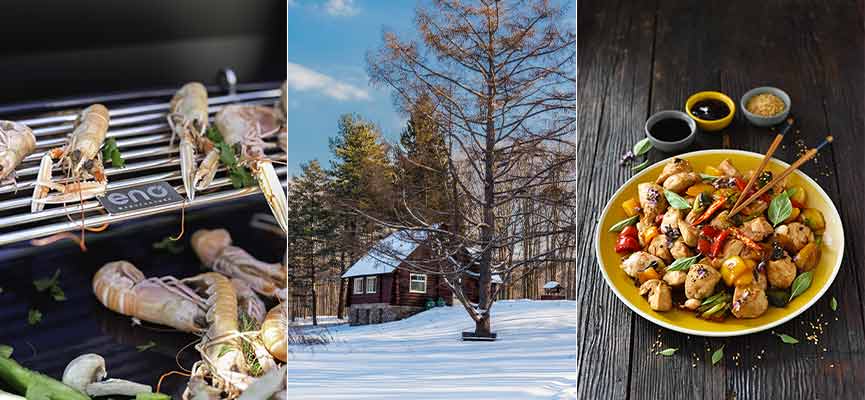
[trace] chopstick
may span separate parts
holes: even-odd
[[[773,180],[751,196],[741,204],[730,211],[728,218],[733,216],[763,194],[775,186],[781,181],[806,162],[814,158],[820,149],[833,142],[834,138],[830,135],[825,138],[818,146],[809,150],[780,174],[773,179]]]
[[[746,194],[754,184],[768,163],[774,153],[793,124],[794,122],[794,117],[789,117],[786,121],[787,123],[776,136],[770,146],[756,171],[752,175],[744,189],[742,191],[742,196],[739,197],[733,207],[735,210],[744,199],[744,194]]]

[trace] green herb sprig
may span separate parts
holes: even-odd
[[[663,350],[662,350],[657,354],[668,357],[673,355],[679,349],[675,348],[668,348]]]
[[[102,156],[103,160],[111,160],[111,165],[117,168],[121,168],[125,167],[125,161],[122,157],[116,142],[115,138],[108,138],[105,142],[103,146],[102,152]]]
[[[185,246],[180,245],[177,240],[173,240],[169,237],[167,237],[162,240],[158,242],[153,243],[152,247],[157,250],[163,250],[175,255],[179,254],[183,252],[185,248]]]
[[[790,344],[795,344],[800,342],[795,338],[791,336],[784,334],[776,334],[782,341],[783,343]]]
[[[790,297],[788,301],[800,295],[808,289],[812,283],[813,271],[808,271],[801,274],[795,278],[791,286],[791,292]]]
[[[691,205],[687,203],[687,201],[676,193],[669,190],[664,190],[664,195],[669,203],[671,207],[678,209],[690,209]]]
[[[702,255],[698,254],[691,257],[677,259],[671,264],[666,268],[666,271],[685,271],[689,269]]]
[[[65,301],[66,299],[65,294],[59,284],[60,271],[58,268],[52,277],[35,280],[32,283],[38,292],[43,292],[48,291],[54,301]]]
[[[239,165],[237,157],[233,148],[225,142],[222,136],[215,127],[211,126],[207,132],[207,136],[213,143],[220,153],[220,162],[227,168],[229,175],[229,179],[232,183],[233,187],[237,189],[254,185],[255,181],[249,169],[244,166]]]
[[[626,227],[630,225],[636,224],[640,216],[636,215],[620,221],[610,227],[609,232],[620,232]]]
[[[714,352],[713,353],[711,357],[712,365],[716,365],[722,358],[723,360],[724,353],[724,349],[725,345],[722,345],[721,347]]]
[[[768,210],[768,216],[774,227],[778,225],[788,218],[789,218],[792,213],[792,203],[790,200],[790,194],[787,192],[782,192],[773,198],[770,203]]]
[[[41,322],[43,314],[37,309],[33,309],[31,308],[28,312],[28,319],[27,317],[28,324],[32,326],[37,324]]]

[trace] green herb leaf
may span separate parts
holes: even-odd
[[[156,346],[156,343],[152,341],[149,341],[145,344],[136,346],[137,351],[139,352],[143,352],[148,350]]]
[[[46,278],[40,279],[33,281],[34,286],[38,292],[43,292],[47,290],[51,296],[55,301],[65,301],[66,299],[65,294],[59,284],[60,270],[58,269],[51,278]]]
[[[713,353],[711,357],[712,365],[716,365],[724,356],[724,349],[725,345],[722,345],[721,347],[714,352]]]
[[[783,192],[772,199],[768,209],[768,216],[774,227],[777,226],[789,217],[792,212],[792,204],[789,198],[789,194],[787,192]]]
[[[800,295],[808,289],[812,283],[813,271],[807,271],[797,276],[794,280],[791,286],[791,293],[790,297],[788,301]]]
[[[664,194],[669,203],[673,208],[680,209],[690,209],[691,205],[687,203],[687,201],[676,193],[669,190],[664,190]]]
[[[30,309],[28,313],[28,324],[31,325],[35,325],[41,322],[42,318],[42,312],[37,309]]]
[[[171,237],[166,237],[159,242],[153,243],[152,248],[159,250],[164,250],[172,254],[176,255],[182,253],[185,247],[179,244],[178,240],[172,240]]]
[[[626,227],[630,225],[636,224],[639,219],[638,215],[633,216],[618,222],[609,228],[609,232],[620,232]]]
[[[633,147],[632,151],[635,156],[640,156],[646,153],[653,147],[651,143],[648,138],[644,138],[636,143]]]
[[[666,356],[668,357],[673,355],[678,349],[676,348],[666,348],[668,349],[661,350],[658,354],[663,355],[661,356]]]
[[[125,161],[122,157],[118,147],[117,146],[115,138],[108,138],[105,142],[102,149],[102,156],[103,160],[111,160],[112,166],[119,168],[123,168],[125,165]]]
[[[771,289],[766,291],[767,297],[769,302],[772,306],[779,307],[784,307],[788,303],[789,299],[789,294],[787,290],[781,289]]]
[[[0,358],[10,358],[13,352],[13,347],[6,345],[0,345]]]
[[[710,175],[708,174],[701,173],[699,174],[702,180],[714,180],[720,178],[717,176]]]
[[[66,297],[64,291],[59,286],[55,285],[50,289],[50,293],[53,300],[60,302],[61,301],[65,301]]]
[[[689,269],[702,255],[698,254],[691,257],[677,259],[670,265],[666,269],[666,271],[685,271]]]
[[[836,299],[833,295],[830,300],[830,307],[832,311],[836,311],[838,306],[838,304]]]
[[[649,160],[647,159],[641,163],[632,168],[633,173],[634,172],[638,172],[642,170],[649,164]]]
[[[800,342],[797,339],[785,334],[777,334],[778,337],[781,338],[782,342],[789,344],[795,344]]]
[[[135,400],[171,400],[170,396],[162,393],[158,393],[142,392],[135,395]]]

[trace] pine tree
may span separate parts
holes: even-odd
[[[292,269],[295,275],[292,280],[301,293],[295,295],[310,302],[312,309],[313,324],[317,326],[317,299],[315,286],[322,273],[333,273],[331,266],[337,243],[336,229],[338,220],[327,200],[329,184],[329,178],[316,159],[301,167],[301,174],[293,180],[288,194],[289,226],[287,237],[289,253],[289,263],[294,264]]]

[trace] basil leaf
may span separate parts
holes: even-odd
[[[665,189],[664,194],[665,196],[671,206],[677,209],[690,209],[691,207],[684,198],[673,192]]]
[[[783,342],[789,344],[795,344],[800,342],[797,339],[785,334],[777,334],[782,341]]]
[[[633,147],[632,152],[636,156],[640,156],[646,153],[653,147],[651,143],[648,138],[644,138],[636,143]]]
[[[700,177],[704,180],[714,180],[720,177],[717,176],[709,175],[710,174],[699,173]]]
[[[791,286],[791,291],[790,300],[800,295],[807,290],[810,286],[812,282],[813,271],[808,271],[801,274],[795,278]]]
[[[722,345],[721,347],[714,352],[713,353],[711,357],[712,365],[716,364],[723,358],[724,354],[724,349],[725,345]]]
[[[627,226],[635,224],[639,220],[639,216],[636,215],[618,222],[612,226],[609,230],[609,232],[619,232],[623,230]]]
[[[836,298],[833,296],[830,301],[830,308],[833,310],[831,311],[836,311],[837,309],[838,304]]]
[[[778,225],[788,218],[792,212],[792,204],[789,198],[789,194],[787,192],[783,192],[772,199],[768,209],[768,216],[774,227]]]
[[[28,312],[28,324],[32,326],[38,324],[42,319],[42,312],[37,309],[30,309]]]
[[[634,172],[638,172],[642,170],[649,164],[649,160],[648,159],[646,160],[632,168],[633,173]]]
[[[670,265],[666,269],[666,271],[683,271],[687,270],[695,263],[698,258],[703,255],[699,254],[691,257],[677,259]]]
[[[675,348],[666,348],[668,349],[661,350],[658,354],[669,357],[670,356],[671,356],[679,349]]]

